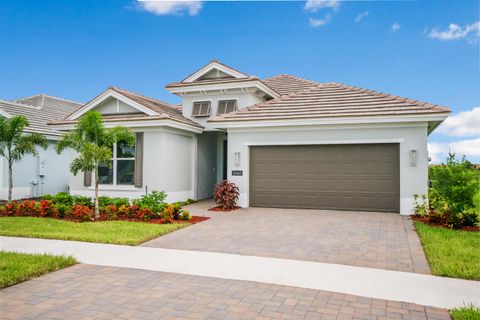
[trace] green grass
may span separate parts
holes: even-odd
[[[476,232],[459,231],[436,227],[429,226],[416,221],[415,225],[431,268],[434,275],[475,280],[480,280],[480,233]]]
[[[2,217],[0,220],[0,235],[5,236],[30,237],[35,238],[70,240],[113,244],[136,245],[184,227],[188,225],[187,223],[171,224],[151,224],[138,222],[118,221],[91,222],[81,223],[45,218],[19,217]]]
[[[11,252],[0,251],[0,289],[41,275],[50,272],[74,265],[76,261],[73,257],[55,256],[43,254],[44,255],[36,254],[26,254]]]
[[[452,320],[476,320],[480,319],[480,308],[471,305],[469,306],[464,307],[460,308],[457,308],[450,310],[450,315],[451,313]]]

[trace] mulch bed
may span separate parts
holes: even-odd
[[[209,211],[222,212],[228,212],[236,210],[242,208],[238,206],[236,206],[232,209],[224,209],[220,206],[218,206],[208,209]]]
[[[422,222],[423,223],[430,226],[439,227],[448,229],[452,229],[446,223],[434,222],[429,221],[428,218],[424,217],[420,217],[413,215],[412,214],[411,219],[414,221]],[[462,227],[454,230],[464,231],[475,232],[480,232],[480,227],[478,226],[464,226]]]
[[[100,218],[94,221],[81,221],[67,217],[62,218],[56,217],[51,216],[47,217],[29,216],[29,217],[46,218],[61,220],[80,223],[99,222],[105,221],[122,221],[137,222],[155,224],[166,224],[164,220],[160,218],[156,218],[148,220],[134,219],[125,218],[121,217],[117,217],[116,219],[110,220],[108,219],[108,215],[105,213],[100,213]],[[210,219],[209,217],[203,216],[193,216],[189,221],[179,220],[175,220],[172,222],[173,224],[178,223],[187,223],[194,224]],[[14,215],[12,215],[18,217],[20,216]],[[26,217],[25,215],[20,217]]]

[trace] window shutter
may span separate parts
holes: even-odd
[[[142,187],[143,181],[143,143],[144,133],[142,132],[137,132],[136,134],[135,155],[135,160],[134,181],[134,185],[139,188]]]
[[[87,187],[91,186],[92,182],[92,172],[90,171],[85,171],[84,174],[84,186]]]

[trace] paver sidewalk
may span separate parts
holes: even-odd
[[[29,253],[45,253],[74,255],[80,262],[96,265],[139,269],[217,278],[250,281],[309,289],[329,291],[372,298],[408,302],[422,305],[449,308],[462,306],[466,303],[474,303],[480,306],[480,282],[438,277],[412,273],[313,262],[219,253],[112,245],[55,240],[5,237],[0,237],[0,249]]]

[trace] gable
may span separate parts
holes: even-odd
[[[221,79],[241,79],[248,78],[248,75],[232,68],[215,60],[214,60],[197,71],[192,74],[182,81],[182,83],[188,83],[208,80]]]
[[[119,100],[119,99],[113,97],[109,97],[97,105],[93,108],[91,109],[100,112],[102,115],[120,113],[136,113],[136,114],[140,113],[144,114],[146,113],[141,112],[137,109],[124,102]]]
[[[194,81],[210,80],[221,79],[235,79],[235,77],[225,72],[219,70],[215,68],[212,69]]]

